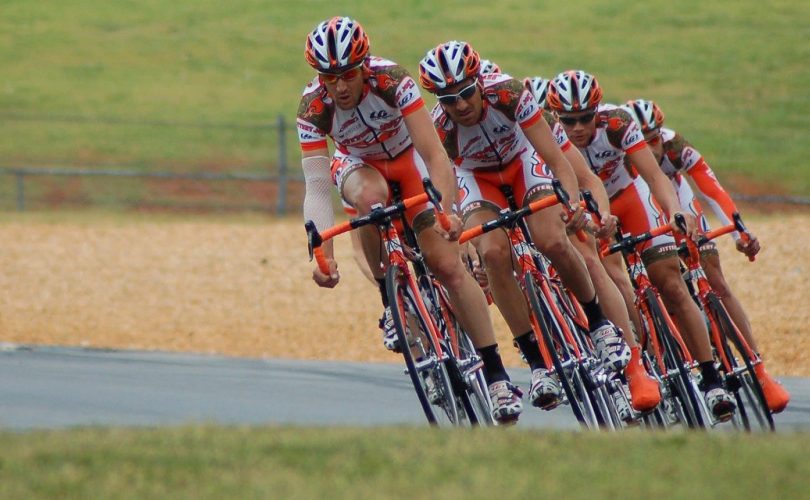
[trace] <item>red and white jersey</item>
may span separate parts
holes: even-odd
[[[297,126],[299,142],[304,152],[327,147],[327,135],[333,139],[336,149],[345,154],[372,160],[392,159],[411,145],[411,139],[403,118],[424,105],[417,85],[404,68],[391,61],[371,56],[369,64],[370,73],[359,104],[351,110],[339,109],[317,77],[306,86],[298,109]]]
[[[632,184],[634,179],[637,175],[632,168],[626,165],[625,155],[642,149],[647,146],[640,128],[633,118],[624,110],[614,105],[606,104],[599,106],[597,110],[595,134],[588,146],[579,149],[593,171],[602,181],[610,198]]]
[[[732,215],[737,209],[732,199],[720,184],[714,173],[698,151],[678,133],[671,129],[661,128],[664,153],[660,165],[663,172],[672,180],[676,190],[679,194],[686,191],[681,184],[687,181],[680,175],[685,172],[693,179],[695,186],[721,222],[721,226],[732,223]],[[687,208],[684,197],[680,195],[682,207]]]
[[[459,168],[472,169],[488,167],[504,167],[524,153],[533,149],[522,129],[533,125],[545,117],[554,131],[555,138],[562,147],[570,147],[570,143],[562,128],[558,126],[558,131],[553,129],[554,119],[552,115],[545,116],[530,92],[518,81],[506,74],[482,74],[483,93],[483,108],[481,120],[474,126],[463,126],[453,122],[439,103],[432,109],[432,117],[439,136],[449,156]]]

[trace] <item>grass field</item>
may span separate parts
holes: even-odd
[[[700,149],[729,185],[739,191],[810,194],[805,134],[810,127],[810,73],[807,68],[810,3],[798,0],[769,2],[724,0],[716,2],[618,1],[567,2],[505,0],[501,2],[411,0],[406,2],[328,1],[315,0],[264,2],[255,0],[174,2],[159,0],[94,2],[90,0],[46,1],[6,0],[0,6],[0,118],[5,126],[0,138],[0,165],[16,165],[124,163],[144,168],[267,170],[275,168],[278,145],[274,131],[266,127],[281,114],[292,121],[303,84],[314,75],[301,56],[305,35],[322,18],[343,13],[360,19],[370,34],[373,53],[398,61],[413,72],[425,51],[445,39],[466,39],[513,76],[552,75],[569,67],[583,68],[599,76],[609,102],[641,97],[656,99],[666,111],[668,124],[682,132]],[[298,164],[294,137],[289,134],[291,164]],[[151,124],[96,123],[100,119]],[[206,124],[240,125],[211,128],[196,126]],[[153,123],[167,121],[186,125],[160,126]]]
[[[620,435],[581,433],[552,433],[496,429],[444,431],[409,428],[367,429],[224,428],[195,426],[169,429],[87,429],[20,434],[0,433],[0,498],[16,498],[466,498],[807,498],[807,477],[810,467],[805,455],[810,439],[807,434],[763,436],[733,435],[624,433]]]

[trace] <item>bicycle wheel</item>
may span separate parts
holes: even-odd
[[[434,425],[463,425],[467,420],[465,412],[459,410],[459,405],[453,390],[453,385],[444,363],[446,358],[437,352],[432,340],[431,328],[435,328],[432,318],[423,316],[420,312],[421,297],[410,285],[409,281],[401,268],[397,266],[390,266],[386,274],[386,288],[401,351],[404,357],[407,371],[428,422]]]
[[[675,414],[690,428],[703,428],[706,424],[706,412],[702,405],[702,399],[697,393],[697,388],[691,373],[691,369],[687,367],[679,344],[675,339],[667,321],[664,316],[664,312],[657,296],[651,289],[647,289],[645,297],[652,321],[652,334],[656,335],[660,344],[664,349],[664,359],[667,370],[666,379],[666,387],[670,395]]]
[[[581,400],[588,410],[585,415],[592,415],[591,427],[597,426],[609,430],[615,430],[624,427],[624,422],[620,419],[613,395],[615,378],[603,368],[587,329],[587,318],[577,318],[577,310],[576,299],[562,284],[558,279],[552,279],[550,289],[554,298],[556,307],[573,339],[581,356],[576,362],[577,368],[574,379],[575,387],[580,385]],[[575,351],[571,350],[571,357],[575,356]]]
[[[460,324],[449,302],[446,292],[439,284],[433,281],[433,289],[440,305],[440,315],[439,322],[443,337],[448,345],[448,351],[453,358],[463,388],[456,391],[458,395],[463,392],[462,401],[472,424],[494,425],[491,400],[489,396],[488,385],[483,372],[483,363],[470,337]]]
[[[529,271],[523,278],[525,293],[529,301],[530,311],[538,324],[543,341],[548,348],[553,366],[575,418],[584,426],[592,428],[599,425],[581,373],[577,370],[577,360],[573,358],[554,315],[551,311],[549,303],[547,298],[538,285],[533,274]]]
[[[748,352],[739,336],[739,332],[719,298],[712,293],[708,295],[708,310],[720,331],[723,351],[731,366],[730,372],[725,374],[725,388],[734,394],[737,404],[737,411],[733,420],[748,431],[752,431],[752,425],[763,431],[774,431],[775,427],[772,415],[767,405],[761,386],[754,370],[754,364],[748,355]],[[736,353],[728,343],[729,340],[734,347]],[[722,370],[727,370],[723,365]]]

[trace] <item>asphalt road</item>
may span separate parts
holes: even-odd
[[[329,426],[427,425],[409,381],[399,365],[250,359],[154,352],[92,350],[76,348],[35,347],[2,345],[0,349],[0,429],[21,430],[95,425],[108,426],[154,426],[196,423]],[[793,396],[792,405],[775,419],[778,430],[810,430],[810,380],[786,376],[782,381]],[[576,429],[578,425],[566,407],[546,413],[527,405],[519,426]],[[528,387],[529,370],[512,369],[513,379],[524,387]]]

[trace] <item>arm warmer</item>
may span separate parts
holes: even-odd
[[[312,220],[315,224],[318,231],[322,231],[332,226],[335,219],[331,196],[331,176],[328,157],[323,156],[302,158],[302,164],[305,180],[306,191],[303,206],[304,220]]]

